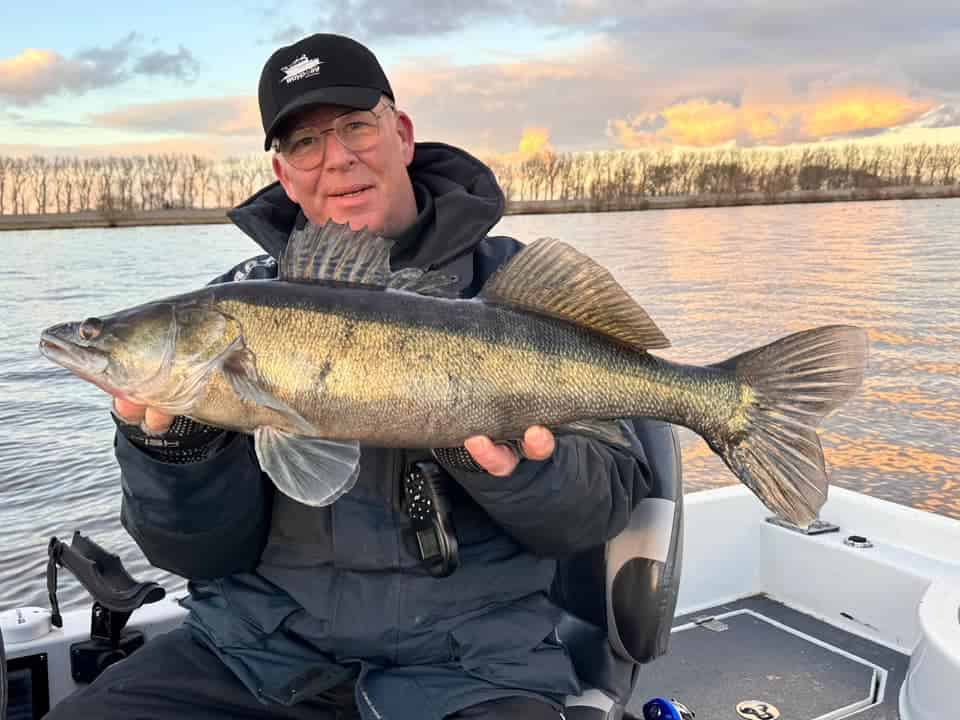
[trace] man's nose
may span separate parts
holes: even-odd
[[[326,169],[338,169],[352,165],[357,161],[357,157],[355,153],[349,149],[336,137],[334,132],[330,132],[326,134],[325,140],[326,144],[324,150],[325,154],[324,159],[324,165]]]

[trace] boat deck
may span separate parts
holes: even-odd
[[[909,662],[909,656],[849,633],[762,596],[755,596],[675,619],[669,654],[644,668],[628,710],[640,717],[643,701],[653,696],[673,697],[696,713],[697,720],[775,720],[837,720],[850,717],[859,720],[899,720],[898,696]],[[738,714],[737,705],[745,701],[754,701],[754,709]],[[774,707],[780,714],[763,708],[763,704]]]

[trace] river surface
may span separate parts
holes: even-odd
[[[862,392],[825,421],[821,435],[833,484],[960,520],[960,200],[920,200],[570,215],[509,216],[494,229],[528,242],[545,235],[567,240],[606,266],[646,309],[673,344],[662,356],[687,363],[713,363],[795,331],[822,324],[849,323],[868,329],[871,359]],[[105,394],[43,359],[36,350],[39,331],[52,324],[108,312],[161,296],[197,288],[238,261],[259,253],[259,248],[232,225],[0,232],[0,242],[8,269],[0,280],[0,609],[22,604],[47,605],[44,566],[50,536],[68,540],[76,528],[119,555],[135,577],[157,580],[176,595],[185,589],[183,580],[151,568],[121,526],[119,473],[112,451],[113,424]],[[737,482],[699,437],[683,429],[685,489],[690,492]],[[61,571],[61,605],[71,608],[86,599],[75,580]]]

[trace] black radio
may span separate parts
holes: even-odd
[[[459,565],[458,543],[452,515],[451,483],[455,482],[438,462],[430,460],[412,462],[403,479],[402,508],[410,520],[420,558],[430,574],[436,577],[449,576]]]

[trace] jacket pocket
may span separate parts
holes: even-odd
[[[552,694],[575,694],[579,692],[579,683],[566,648],[557,641],[555,632],[556,610],[544,596],[534,596],[506,606],[499,606],[454,628],[450,633],[452,657],[466,672],[499,685]]]
[[[273,634],[288,617],[300,608],[295,601],[264,579],[252,574],[238,574],[222,580],[191,583],[191,597],[183,602],[191,610],[193,622],[198,622],[221,648],[241,647],[246,648],[258,645],[267,637]]]

